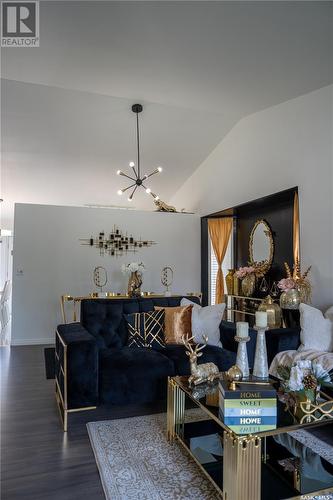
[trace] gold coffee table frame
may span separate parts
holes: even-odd
[[[188,377],[168,377],[167,410],[167,440],[172,443],[177,440],[191,456],[205,475],[216,489],[220,498],[224,500],[261,500],[261,464],[266,461],[266,437],[306,428],[319,426],[325,424],[333,423],[333,417],[325,421],[320,420],[295,424],[261,432],[256,435],[238,435],[232,432],[220,419],[198,400],[193,397],[191,390],[186,384]],[[185,410],[185,399],[186,395],[206,414],[208,418],[213,420],[220,426],[223,431],[223,492],[218,486],[190,450],[184,440]]]

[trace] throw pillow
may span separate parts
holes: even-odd
[[[192,305],[187,305],[189,306],[167,307],[164,308],[159,306],[155,306],[155,310],[159,311],[163,309],[165,312],[165,325],[164,332],[165,340],[166,344],[182,344],[182,337],[191,336],[191,325]]]
[[[165,314],[163,309],[159,311],[154,311],[124,315],[128,328],[128,338],[127,345],[130,347],[140,347],[157,348],[165,346],[164,337],[164,318]]]
[[[181,306],[192,305],[192,332],[195,342],[199,343],[203,343],[203,335],[208,336],[208,345],[222,347],[220,339],[220,331],[219,327],[225,310],[225,303],[203,307],[185,298],[181,299]]]
[[[298,350],[301,351],[307,349],[312,349],[324,352],[333,352],[333,310],[331,306],[324,315],[320,310],[306,304],[300,304],[300,318],[301,332],[300,336],[301,344]]]

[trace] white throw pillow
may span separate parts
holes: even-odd
[[[298,350],[301,351],[307,349],[312,349],[323,352],[333,352],[333,307],[329,308],[324,315],[321,311],[306,304],[300,304],[300,320],[301,332],[300,336],[301,344]]]
[[[192,312],[192,335],[196,343],[203,343],[203,335],[208,336],[208,345],[222,347],[220,339],[220,332],[219,328],[225,308],[225,303],[203,307],[185,298],[181,299],[181,306],[193,305]]]

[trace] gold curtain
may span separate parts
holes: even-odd
[[[218,270],[216,280],[216,288],[215,303],[217,304],[222,302],[224,294],[224,279],[222,270],[221,266],[227,249],[233,224],[233,219],[228,217],[229,218],[212,219],[208,219],[208,225],[209,233],[211,240],[214,252],[218,265]]]
[[[297,261],[300,265],[300,234],[299,211],[299,201],[298,194],[296,191],[294,196],[293,215],[293,246],[294,262],[295,265]]]

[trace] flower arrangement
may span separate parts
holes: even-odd
[[[277,374],[281,381],[281,387],[282,391],[279,395],[281,400],[288,404],[286,406],[295,406],[296,398],[300,398],[304,397],[314,402],[318,389],[322,386],[333,387],[331,376],[320,364],[310,360],[300,360],[291,366],[279,365],[277,368]]]
[[[282,291],[286,291],[294,289],[298,290],[300,294],[302,302],[311,302],[311,285],[308,279],[308,275],[311,269],[311,266],[302,274],[299,261],[297,259],[292,272],[290,266],[285,261],[285,266],[287,278],[282,279],[278,282],[278,286]]]
[[[144,273],[146,269],[144,264],[141,261],[140,263],[136,262],[131,262],[133,263],[126,264],[122,264],[121,269],[122,273],[125,275],[130,275],[131,273],[135,273],[135,272],[141,275],[142,274]]]
[[[247,266],[243,267],[240,267],[235,273],[236,277],[240,279],[242,279],[251,274],[254,274],[255,272],[255,268],[252,266],[245,267]]]
[[[278,283],[278,287],[283,291],[287,291],[292,289],[296,289],[296,282],[291,278],[283,278],[285,279],[281,279]]]

